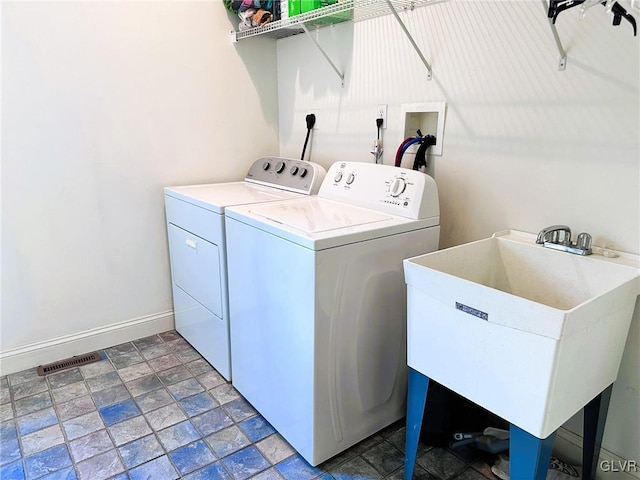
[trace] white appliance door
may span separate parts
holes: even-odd
[[[222,318],[222,298],[219,250],[217,246],[172,224],[168,225],[170,251],[171,255],[173,282],[180,288],[217,316]]]

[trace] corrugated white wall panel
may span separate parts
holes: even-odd
[[[278,41],[278,81],[281,154],[298,156],[304,139],[306,113],[313,110],[317,117],[310,157],[327,167],[336,160],[374,161],[369,151],[376,136],[375,105],[388,104],[388,128],[382,132],[385,145],[384,163],[391,164],[402,137],[401,104],[443,101],[447,103],[443,156],[431,158],[430,171],[438,182],[441,205],[442,248],[490,236],[493,232],[510,227],[535,233],[549,224],[566,223],[577,232],[590,231],[596,244],[640,254],[640,48],[627,21],[616,27],[603,7],[593,6],[580,21],[578,7],[559,16],[556,26],[569,57],[566,71],[558,71],[559,55],[540,0],[452,1],[400,14],[433,68],[433,81],[427,81],[425,68],[392,16],[324,28],[314,34],[346,76],[345,88],[309,39],[302,36]],[[636,311],[618,382],[614,390],[604,446],[625,458],[636,459],[640,448],[640,381],[638,357],[640,330]],[[568,425],[573,431],[581,430],[578,421]]]

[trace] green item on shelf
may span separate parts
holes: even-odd
[[[353,12],[350,8],[348,11],[338,13],[310,21],[307,23],[311,25],[318,24],[329,24],[338,23],[352,19]],[[301,13],[306,13],[321,8],[338,3],[341,3],[341,0],[298,0],[301,5]]]
[[[331,4],[336,3],[336,0],[331,1],[329,0],[300,0],[301,12],[299,13],[305,13],[322,7]]]
[[[301,7],[302,1],[303,0],[288,0],[288,16],[291,17],[298,14],[302,13]]]

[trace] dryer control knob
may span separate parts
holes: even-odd
[[[297,166],[293,166],[290,170],[291,175],[295,175],[294,176],[298,173],[299,169]]]
[[[270,162],[266,161],[265,161],[262,166],[263,170],[267,171],[270,167]]]
[[[282,173],[284,170],[286,166],[284,162],[281,161],[277,163],[275,169],[276,167],[276,173]]]
[[[300,170],[300,172],[299,176],[302,178],[303,178],[307,175],[308,171],[308,169],[304,167],[303,166]]]
[[[347,177],[346,182],[349,186],[350,185],[354,182],[355,178],[355,175],[352,173],[350,173]]]
[[[333,181],[337,183],[340,182],[343,176],[343,174],[342,172],[338,172],[335,176]]]
[[[406,188],[406,183],[404,179],[400,178],[396,178],[393,182],[391,186],[391,194],[393,197],[397,197],[401,194],[403,193]]]

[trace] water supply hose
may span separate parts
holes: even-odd
[[[400,167],[402,160],[404,154],[408,147],[416,143],[422,142],[423,138],[420,131],[418,129],[418,136],[414,137],[410,137],[404,140],[401,144],[397,152],[396,157],[396,161],[395,166]]]

